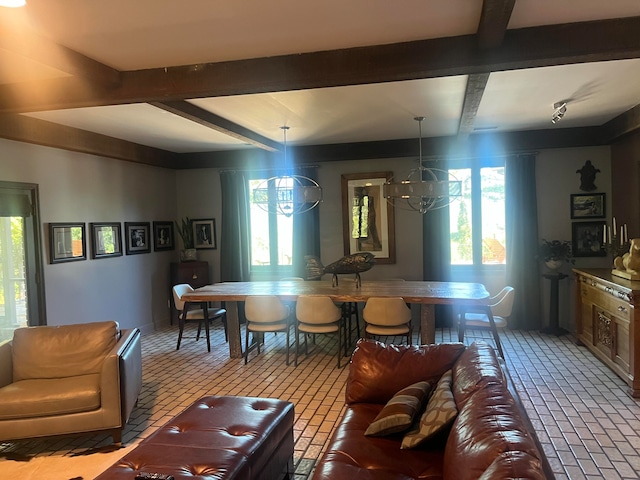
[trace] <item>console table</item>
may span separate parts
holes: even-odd
[[[628,393],[635,398],[640,398],[640,281],[631,281],[612,275],[610,269],[573,269],[576,276],[576,333],[578,344],[586,346],[592,353],[606,364],[629,385]]]

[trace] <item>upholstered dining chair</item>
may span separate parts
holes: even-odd
[[[219,318],[222,322],[225,330],[225,339],[228,339],[227,330],[226,313],[226,309],[222,308],[208,308],[208,318],[205,322],[204,313],[204,309],[200,308],[190,307],[185,312],[185,301],[181,298],[187,293],[195,291],[189,284],[178,284],[172,288],[175,306],[178,312],[179,328],[179,333],[176,350],[179,350],[186,322],[198,322],[198,328],[196,337],[196,341],[199,340],[203,323],[205,327],[208,351],[211,352],[210,345],[209,322]]]
[[[245,298],[245,307],[246,327],[244,360],[247,365],[250,348],[249,341],[250,332],[259,334],[255,337],[261,337],[264,333],[271,332],[275,333],[280,332],[286,332],[286,364],[289,365],[290,336],[289,332],[290,328],[290,309],[277,296],[269,295],[252,295]],[[256,338],[255,346],[259,355],[260,349],[261,338]]]
[[[301,295],[297,297],[296,308],[295,339],[295,363],[296,367],[298,363],[299,343],[299,333],[303,334],[304,341],[305,355],[308,355],[307,337],[312,334],[315,344],[315,338],[316,334],[336,334],[338,339],[337,365],[340,369],[343,344],[344,326],[345,322],[341,308],[335,305],[332,299],[326,296]]]
[[[465,307],[458,315],[458,334],[460,343],[464,341],[464,334],[467,327],[490,329],[493,335],[497,350],[504,360],[504,355],[498,333],[498,328],[506,328],[508,323],[508,319],[511,315],[515,297],[515,292],[514,288],[510,286],[506,286],[497,294],[489,299],[488,305],[475,307]]]
[[[365,324],[365,336],[368,338],[386,336],[406,336],[408,346],[412,344],[411,338],[412,334],[411,315],[411,310],[407,305],[402,297],[370,297],[367,301],[363,310],[363,317]]]

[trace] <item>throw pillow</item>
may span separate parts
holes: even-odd
[[[427,381],[421,381],[404,388],[396,393],[388,402],[365,431],[365,435],[370,436],[382,436],[391,434],[401,432],[409,428],[420,411],[431,389],[431,383]]]
[[[457,416],[458,411],[451,388],[452,384],[452,371],[448,370],[441,377],[430,399],[417,427],[413,429],[404,436],[400,449],[408,449],[416,447],[430,438],[434,435],[450,425]]]

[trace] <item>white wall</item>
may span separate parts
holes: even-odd
[[[576,171],[581,169],[587,160],[591,160],[592,164],[600,170],[594,183],[598,188],[593,193],[605,193],[606,211],[607,209],[606,221],[611,222],[611,168],[610,147],[591,147],[542,150],[537,157],[536,179],[538,187],[538,221],[539,237],[549,240],[572,240],[572,223],[580,220],[572,220],[570,214],[570,194],[588,193],[580,190],[580,174]],[[570,331],[575,331],[574,312],[574,294],[575,284],[571,271],[572,265],[564,265],[562,271],[570,276],[560,282],[559,294],[560,300],[560,326]],[[608,268],[612,258],[608,257],[579,257],[575,259],[575,267],[584,268]],[[550,284],[549,280],[541,279],[543,324],[548,324],[549,314],[549,298]],[[541,264],[541,274],[548,273],[546,267]],[[593,219],[594,222],[606,219]]]
[[[158,252],[94,260],[90,260],[89,222],[122,222],[123,234],[125,221],[144,222],[171,220],[176,219],[176,200],[175,171],[7,140],[0,140],[0,180],[39,184],[41,224],[44,243],[41,248],[43,253],[47,319],[49,325],[80,323],[110,319],[117,320],[122,327],[138,326],[144,329],[152,329],[154,324],[168,323],[168,278],[169,262],[178,260],[178,251]],[[55,264],[49,264],[48,222],[86,222],[88,260]]]

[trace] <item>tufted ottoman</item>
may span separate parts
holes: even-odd
[[[283,478],[287,474],[293,478],[293,457],[294,443],[293,434],[294,408],[292,403],[276,399],[227,396],[207,396],[197,401],[143,441],[134,449],[99,476],[96,480],[112,480],[123,479],[132,480],[137,472],[161,473],[174,475],[175,480],[190,479],[262,479],[267,480]]]

